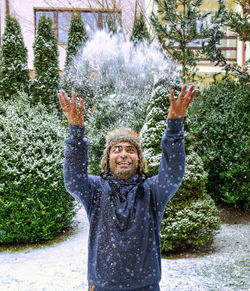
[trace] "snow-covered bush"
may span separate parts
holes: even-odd
[[[169,93],[171,89],[175,89],[177,96],[181,88],[181,81],[177,74],[171,74],[168,70],[159,76],[155,83],[154,87],[147,111],[146,119],[142,129],[140,133],[142,145],[145,157],[148,163],[148,175],[151,176],[157,173],[161,156],[161,140],[164,132],[166,128],[166,120],[168,115],[169,101]]]
[[[45,105],[39,105],[36,107],[30,107],[28,96],[22,95],[18,100],[5,102],[1,102],[0,107],[0,243],[14,243],[35,242],[47,240],[52,238],[70,225],[72,218],[75,213],[74,206],[74,200],[66,191],[64,186],[62,169],[64,152],[64,143],[67,133],[58,120],[56,114],[46,112]]]
[[[22,35],[20,26],[17,20],[7,15],[5,30],[2,39],[1,53],[0,60],[0,86],[1,96],[5,99],[9,99],[12,97],[14,98],[18,96],[19,92],[24,92],[28,93],[29,88],[30,84],[29,77],[29,73],[27,61],[27,49],[24,44],[23,36]]]
[[[49,108],[50,107],[54,108],[56,103],[58,104],[57,92],[59,87],[59,79],[58,52],[57,41],[53,27],[51,18],[42,15],[39,20],[37,32],[34,43],[33,47],[34,51],[34,65],[35,73],[32,88],[32,103],[36,104],[40,102],[44,104]]]
[[[186,170],[181,187],[166,207],[163,218],[161,230],[161,244],[163,252],[167,253],[179,251],[191,247],[197,247],[211,243],[216,232],[219,227],[220,223],[217,210],[213,201],[206,191],[207,175],[204,169],[202,161],[198,154],[188,149],[186,159]],[[148,176],[156,175],[158,171],[161,154],[161,140],[166,127],[166,121],[168,113],[169,103],[169,91],[174,87],[177,96],[181,86],[181,81],[176,77],[171,79],[168,74],[163,74],[156,82],[150,103],[148,107],[146,120],[141,132],[142,144],[145,156],[148,162]]]
[[[173,198],[171,199],[166,208],[164,214],[161,227],[161,248],[164,253],[171,253],[185,250],[190,248],[195,249],[201,247],[210,245],[213,241],[215,235],[220,226],[220,219],[218,215],[218,211],[213,200],[206,192],[207,174],[204,170],[204,167],[201,158],[194,152],[186,157],[186,170],[181,187],[179,189]]]
[[[229,205],[245,209],[249,208],[249,158],[249,128],[250,90],[249,85],[242,85],[234,82],[226,81],[213,84],[209,87],[203,89],[191,108],[190,115],[192,122],[192,136],[196,151],[201,157],[209,174],[207,188],[208,193],[212,195],[213,199],[217,201],[223,201]]]

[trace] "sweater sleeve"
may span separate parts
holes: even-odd
[[[85,127],[83,126],[69,125],[70,136],[66,141],[66,145],[64,165],[63,171],[64,177],[64,183],[67,191],[76,199],[83,204],[87,212],[89,211],[90,205],[92,199],[91,182],[91,176],[88,175],[88,152],[87,154],[88,146],[88,140],[84,137]]]
[[[158,175],[154,177],[153,190],[154,197],[157,210],[159,216],[162,216],[165,208],[168,202],[174,195],[177,191],[181,184],[185,171],[185,154],[184,141],[183,122],[183,118],[179,118],[175,119],[167,119],[167,128],[163,136],[161,144],[162,148],[162,155],[159,167]]]

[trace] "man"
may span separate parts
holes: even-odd
[[[141,149],[139,137],[132,129],[126,128],[116,129],[107,134],[104,153],[101,161],[102,175],[98,176],[88,175],[88,156],[87,152],[88,142],[84,135],[83,100],[77,105],[75,92],[72,92],[72,104],[64,91],[60,90],[58,95],[61,106],[70,124],[70,136],[66,141],[64,172],[65,187],[70,194],[84,205],[89,219],[88,266],[88,274],[89,290],[100,291],[122,290],[129,291],[158,291],[161,274],[160,226],[166,204],[173,196],[180,186],[185,170],[185,155],[183,139],[182,122],[190,104],[198,91],[192,85],[186,94],[187,85],[184,85],[177,100],[174,99],[174,91],[170,90],[170,105],[167,122],[168,124],[162,140],[162,156],[158,175],[149,178],[145,177],[146,163]]]

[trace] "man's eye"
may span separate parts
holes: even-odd
[[[113,147],[113,152],[117,152],[121,151],[121,147],[115,147],[114,149]]]
[[[136,151],[135,148],[132,147],[130,148],[131,147],[127,148],[127,151],[131,153],[134,153]]]

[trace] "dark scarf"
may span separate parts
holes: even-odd
[[[141,200],[144,196],[144,188],[142,184],[147,178],[146,173],[145,176],[138,176],[138,179],[135,181],[131,181],[131,182],[130,186],[126,181],[120,180],[118,184],[114,181],[114,177],[110,175],[103,175],[102,173],[101,177],[109,183],[111,189],[110,196],[110,204],[112,211],[115,216],[115,217],[114,221],[117,227],[122,231],[127,229],[130,228],[133,218],[134,220],[135,212],[136,201],[139,197]],[[118,211],[119,205],[118,200],[118,198],[120,203],[122,203],[126,202],[128,193],[135,187],[137,187],[137,188],[134,205],[133,209],[130,209],[126,212],[122,213]],[[121,185],[128,186],[128,188],[125,192],[121,192]]]

